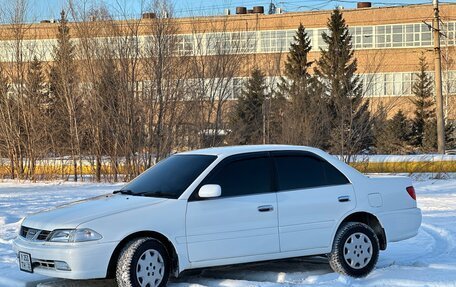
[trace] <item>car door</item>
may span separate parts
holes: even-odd
[[[276,195],[273,191],[273,167],[271,159],[267,153],[229,157],[221,162],[203,181],[190,198],[187,206],[186,225],[188,255],[191,262],[213,260],[279,252],[278,224],[277,213],[277,202]],[[221,197],[208,199],[202,199],[197,196],[199,188],[206,184],[217,184],[221,186]]]
[[[277,174],[277,194],[279,214],[279,224],[280,246],[281,252],[325,248],[331,244],[331,237],[336,224],[340,218],[355,207],[355,196],[352,186],[347,178],[333,166],[322,158],[311,153],[303,152],[272,152]]]

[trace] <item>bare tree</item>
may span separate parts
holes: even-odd
[[[78,40],[76,43],[76,52],[79,64],[80,80],[80,86],[85,108],[84,115],[86,119],[86,136],[84,139],[84,149],[86,156],[92,163],[96,182],[101,180],[103,164],[103,156],[110,155],[111,149],[109,145],[114,141],[114,137],[110,127],[113,124],[115,111],[112,104],[117,102],[117,85],[120,80],[118,77],[114,54],[107,36],[111,33],[111,17],[106,7],[102,5],[89,5],[85,0],[81,3],[73,1],[69,1],[69,8],[72,16],[75,21],[73,25],[76,36]],[[117,181],[117,165],[113,165],[114,180]]]
[[[242,69],[242,64],[246,62],[247,58],[245,54],[255,43],[254,33],[240,29],[235,32],[230,32],[228,29],[227,17],[221,17],[214,21],[209,21],[197,18],[192,20],[193,39],[194,43],[190,65],[191,65],[192,85],[190,90],[191,98],[197,106],[198,113],[194,122],[196,127],[194,136],[199,138],[199,147],[220,145],[224,126],[224,113],[228,107],[226,105],[229,99],[239,92],[234,89],[236,85],[235,81],[238,81],[238,90],[242,84],[236,78]]]
[[[7,56],[4,72],[8,82],[8,92],[5,93],[6,98],[4,103],[5,113],[8,114],[8,119],[4,124],[10,126],[5,132],[5,136],[9,138],[7,142],[9,146],[8,148],[11,161],[11,175],[13,178],[17,175],[21,178],[33,178],[35,169],[35,163],[38,149],[37,145],[42,134],[38,132],[38,127],[40,118],[36,98],[31,95],[28,90],[27,79],[30,74],[26,71],[29,69],[38,68],[35,62],[31,64],[31,56],[35,50],[33,35],[30,24],[25,24],[28,10],[28,3],[24,0],[19,0],[11,2],[7,5],[6,10],[10,25],[8,32],[11,40],[7,42],[6,50]]]
[[[146,32],[150,38],[146,43],[144,49],[144,69],[146,77],[150,84],[145,91],[144,96],[146,117],[145,122],[147,136],[146,140],[147,162],[146,167],[151,166],[153,157],[158,161],[171,153],[174,145],[174,139],[173,134],[182,121],[182,117],[180,116],[185,109],[182,108],[184,96],[184,87],[187,73],[186,64],[187,59],[176,54],[177,50],[177,25],[172,17],[173,9],[169,2],[165,0],[153,1],[151,9],[156,17],[152,19],[144,20]]]
[[[117,86],[119,94],[117,105],[117,113],[115,121],[112,125],[115,130],[115,137],[113,143],[113,150],[111,158],[111,166],[116,169],[115,173],[118,173],[119,160],[124,161],[124,170],[122,171],[126,176],[126,180],[133,178],[141,172],[138,153],[140,151],[142,143],[141,138],[143,127],[141,123],[141,109],[139,101],[137,100],[140,93],[138,89],[140,83],[142,70],[141,61],[141,39],[140,28],[142,24],[140,20],[128,20],[129,13],[119,8],[119,14],[125,19],[119,22],[111,21],[109,29],[110,37],[108,38],[109,46],[113,53],[118,71],[118,77]]]
[[[1,135],[0,141],[2,153],[8,155],[10,162],[10,174],[11,178],[16,178],[16,160],[15,162],[17,152],[15,146],[16,145],[15,136],[16,132],[15,131],[16,124],[14,118],[13,119],[15,105],[9,93],[10,86],[7,78],[3,69],[1,69],[0,72],[0,137]]]

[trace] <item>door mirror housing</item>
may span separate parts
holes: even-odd
[[[207,185],[203,185],[199,190],[198,195],[200,198],[213,198],[220,197],[221,195],[221,189],[220,185],[214,184],[205,184]]]

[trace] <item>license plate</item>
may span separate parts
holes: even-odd
[[[20,270],[31,273],[33,273],[31,258],[31,255],[28,253],[23,252],[19,252],[19,260]]]

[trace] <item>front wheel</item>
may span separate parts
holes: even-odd
[[[354,277],[365,277],[373,270],[377,262],[379,254],[379,241],[374,231],[366,224],[355,222],[347,222],[340,227],[335,237],[332,250],[328,257],[331,268],[338,273]]]
[[[165,247],[158,241],[152,238],[140,238],[131,241],[124,247],[120,253],[116,270],[116,280],[119,287],[162,287],[166,286],[169,277],[170,259]]]

